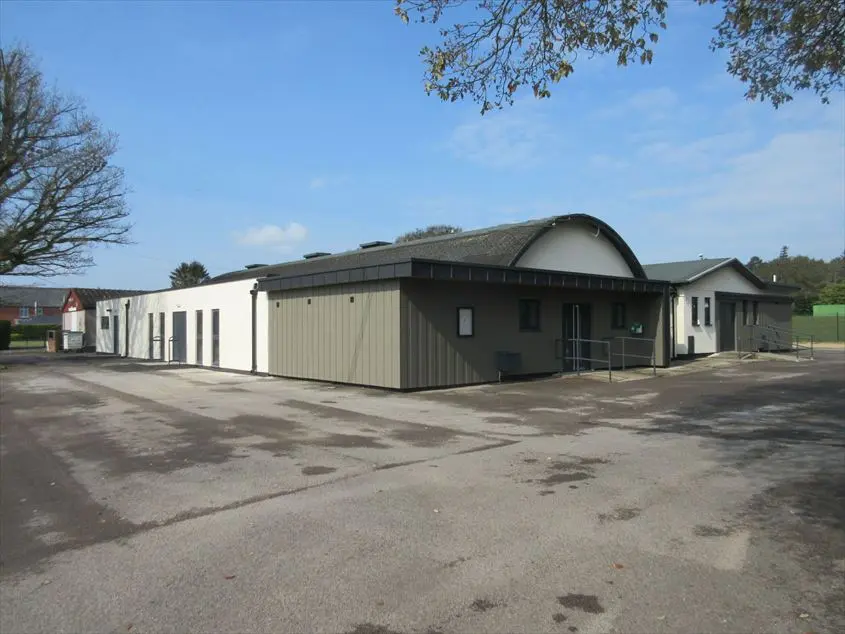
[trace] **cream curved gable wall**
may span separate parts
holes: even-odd
[[[596,236],[596,227],[586,223],[568,223],[564,222],[550,229],[536,240],[516,262],[516,266],[523,267],[623,277],[633,277],[632,271],[622,255],[609,239],[601,232]]]

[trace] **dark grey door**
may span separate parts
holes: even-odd
[[[187,315],[185,311],[172,312],[172,339],[171,344],[172,356],[172,360],[176,362],[183,363],[187,361],[186,348],[187,350]]]
[[[120,352],[120,347],[119,324],[119,316],[115,314],[112,318],[112,324],[113,346],[113,353],[117,356]]]
[[[735,350],[736,330],[736,326],[735,322],[736,316],[736,304],[732,302],[719,302],[719,314],[718,331],[719,351],[730,351]]]
[[[154,313],[148,313],[148,358],[152,361],[154,358]]]
[[[203,310],[196,310],[196,365],[203,365]]]
[[[165,347],[166,343],[165,334],[165,313],[161,312],[159,315],[159,360],[165,360]]]
[[[220,328],[219,311],[217,308],[212,311],[212,366],[218,367],[220,362],[219,359],[219,328]]]
[[[576,371],[580,365],[581,370],[591,369],[591,342],[582,340],[591,338],[591,306],[587,304],[564,303],[563,308],[562,332],[563,348],[563,364],[562,371],[567,372]]]

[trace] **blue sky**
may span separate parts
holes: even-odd
[[[7,278],[5,282],[155,289],[168,285],[168,272],[182,260],[199,259],[215,275],[249,264],[285,261],[315,250],[335,252],[432,223],[455,223],[467,229],[570,212],[592,213],[610,223],[626,239],[644,263],[705,256],[774,257],[785,243],[792,253],[831,258],[845,248],[845,111],[840,94],[826,107],[808,93],[776,111],[770,105],[744,101],[742,84],[724,73],[724,59],[707,48],[719,12],[687,2],[674,2],[652,66],[618,69],[609,58],[578,64],[574,75],[554,88],[550,101],[521,95],[514,107],[481,117],[474,102],[446,104],[424,94],[419,47],[437,40],[429,27],[402,24],[392,13],[392,2],[4,2],[0,8],[0,38],[5,46],[20,40],[33,49],[49,82],[86,100],[91,112],[121,137],[116,163],[125,169],[131,195],[134,246],[96,249],[96,265],[81,275],[48,279]]]

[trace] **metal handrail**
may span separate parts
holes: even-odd
[[[809,360],[814,360],[814,346],[815,340],[814,335],[805,335],[808,343],[802,345],[801,340],[802,335],[796,334],[787,330],[768,325],[764,326],[755,325],[751,327],[751,334],[747,339],[749,345],[748,349],[744,351],[741,344],[744,342],[745,338],[737,336],[737,357],[741,358],[743,353],[753,353],[762,349],[762,344],[765,343],[767,351],[771,352],[771,341],[763,338],[754,334],[756,332],[769,330],[773,332],[783,334],[790,333],[790,351],[794,350],[796,354],[796,359],[800,359],[800,354],[802,350],[809,350]]]
[[[622,370],[626,370],[625,363],[626,357],[642,358],[650,360],[655,377],[656,375],[656,342],[655,338],[635,337],[628,337],[618,336],[620,337],[615,337],[610,341],[620,340],[622,344],[622,350],[621,354],[622,358]],[[625,349],[625,340],[642,341],[650,341],[652,345],[652,350],[650,355],[626,354]]]
[[[581,366],[580,361],[588,361],[602,363],[607,363],[608,375],[609,382],[612,382],[612,370],[610,342],[605,340],[597,340],[581,338],[574,338],[569,340],[575,344],[575,356],[571,357],[575,362],[576,373],[579,377],[581,373]],[[579,344],[583,342],[600,344],[608,346],[608,354],[607,359],[602,359],[586,357],[581,357],[580,352],[581,348]],[[568,358],[564,354],[564,359]]]

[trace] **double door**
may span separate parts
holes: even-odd
[[[591,305],[582,303],[564,303],[562,317],[562,341],[563,345],[562,372],[573,372],[579,370],[588,370],[592,368],[591,361],[591,337]]]

